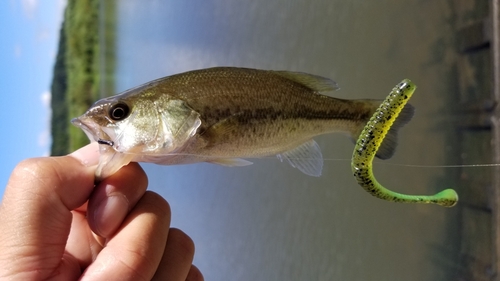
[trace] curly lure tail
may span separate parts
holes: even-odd
[[[423,195],[410,195],[398,193],[390,190],[382,186],[376,179],[373,174],[372,167],[372,163],[375,156],[384,139],[417,87],[410,80],[405,79],[395,87],[388,96],[382,103],[368,122],[361,133],[356,143],[351,162],[352,171],[359,184],[368,192],[374,196],[388,201],[410,203],[423,203],[427,204],[431,203],[440,205],[446,207],[453,207],[458,201],[458,194],[452,189],[446,189],[434,195],[427,196]]]

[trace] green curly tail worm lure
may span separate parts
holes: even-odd
[[[351,162],[352,171],[359,184],[368,192],[374,196],[388,201],[410,203],[437,204],[446,207],[453,207],[458,201],[458,194],[452,189],[446,189],[434,195],[427,196],[423,195],[410,195],[398,193],[390,190],[384,187],[375,179],[372,169],[372,163],[373,159],[384,139],[415,90],[417,86],[407,79],[405,79],[395,87],[388,96],[382,103],[368,122],[361,133],[356,143]]]

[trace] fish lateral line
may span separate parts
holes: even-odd
[[[411,97],[416,89],[416,85],[408,79],[405,79],[394,87],[387,97],[381,104],[367,123],[358,138],[352,155],[351,166],[353,174],[359,185],[372,195],[381,199],[394,202],[413,203],[435,204],[446,207],[453,207],[458,201],[458,194],[452,189],[447,189],[433,195],[411,195],[395,192],[386,188],[379,183],[374,176],[372,167],[374,158],[384,139],[408,101]]]

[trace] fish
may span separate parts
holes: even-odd
[[[252,164],[248,159],[275,156],[309,176],[320,176],[323,168],[323,158],[320,147],[313,138],[323,134],[339,132],[348,135],[354,142],[382,101],[371,99],[340,99],[326,95],[339,89],[338,84],[332,80],[321,76],[300,72],[266,70],[232,67],[215,67],[190,71],[160,78],[96,102],[82,115],[73,119],[72,123],[82,129],[91,140],[99,143],[100,156],[95,179],[103,179],[111,175],[130,162],[145,162],[166,165],[186,164],[206,162],[228,166],[244,166]],[[398,130],[413,117],[414,108],[407,104],[377,151],[377,158],[388,159],[393,155],[396,147]]]

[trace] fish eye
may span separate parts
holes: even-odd
[[[114,105],[109,109],[109,116],[112,120],[119,121],[125,119],[129,114],[129,106],[123,103],[118,103]]]

